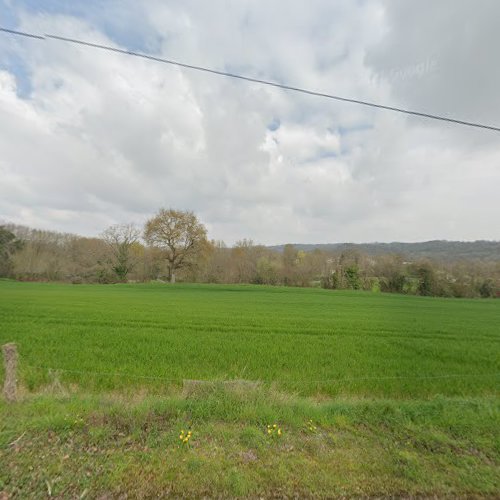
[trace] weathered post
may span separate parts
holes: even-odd
[[[4,361],[4,371],[5,375],[3,393],[7,402],[11,403],[17,401],[17,359],[18,357],[16,344],[12,343],[2,345],[2,349]]]

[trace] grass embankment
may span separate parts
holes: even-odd
[[[19,346],[23,400],[13,405],[0,404],[0,493],[20,498],[48,496],[98,498],[128,493],[129,497],[176,496],[337,496],[382,495],[497,496],[500,489],[500,401],[498,397],[500,337],[500,301],[451,300],[315,290],[236,286],[160,285],[79,286],[0,282],[0,343],[15,341]],[[182,384],[182,379],[232,379],[261,380],[261,384]],[[189,444],[180,443],[179,432],[192,430]],[[282,433],[266,431],[275,423]],[[60,369],[49,374],[48,367]]]
[[[0,406],[2,421],[0,428],[0,488],[13,496],[39,498],[49,494],[66,498],[87,498],[119,497],[126,492],[132,498],[164,496],[168,494],[190,498],[204,496],[231,497],[235,496],[280,497],[387,495],[496,496],[500,490],[499,438],[500,406],[496,398],[438,398],[431,401],[337,401],[319,404],[268,393],[241,394],[215,389],[186,397],[154,398],[133,403],[115,398],[69,396],[65,398],[37,397],[11,407]],[[184,445],[179,438],[181,430],[193,432],[190,441]],[[275,424],[281,429],[281,437],[266,430]]]

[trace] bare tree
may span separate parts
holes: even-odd
[[[14,254],[12,258],[13,274],[17,279],[32,280],[43,280],[56,281],[64,279],[67,273],[69,258],[67,250],[68,244],[72,236],[68,234],[60,233],[49,231],[32,229],[21,226],[18,234],[18,227],[14,226],[12,232],[22,238],[23,242],[22,248]]]
[[[125,281],[129,272],[133,269],[135,262],[132,252],[133,247],[138,241],[140,237],[140,230],[132,224],[120,224],[110,226],[103,232],[101,236],[108,246],[110,250],[112,258],[112,269],[120,281]]]
[[[144,238],[149,245],[158,247],[165,251],[167,262],[169,279],[171,283],[175,283],[176,271],[192,263],[192,259],[202,251],[207,244],[207,232],[205,226],[199,221],[194,213],[190,211],[184,211],[169,209],[160,209],[158,213],[152,218],[146,222],[144,233]]]

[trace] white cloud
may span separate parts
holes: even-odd
[[[161,206],[194,209],[208,225],[211,236],[231,243],[246,236],[262,243],[395,240],[500,238],[496,215],[499,207],[494,187],[500,185],[498,134],[477,131],[217,77],[148,61],[54,41],[14,40],[1,35],[0,53],[23,62],[23,73],[10,66],[0,72],[0,218],[24,224],[95,235],[114,222],[143,221]],[[275,80],[332,93],[494,123],[500,107],[496,94],[500,73],[493,64],[496,44],[484,42],[497,36],[494,26],[496,2],[483,0],[481,10],[470,0],[412,5],[389,1],[360,2],[315,0],[311,2],[164,2],[150,0],[139,10],[122,4],[120,17],[113,17],[114,2],[104,3],[98,19],[109,20],[109,30],[91,23],[90,18],[19,10],[21,28],[29,31],[57,33],[113,45],[112,30],[142,35],[142,44],[168,58]],[[18,91],[24,77],[30,79],[30,95]]]

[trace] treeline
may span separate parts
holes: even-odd
[[[0,227],[0,276],[29,281],[64,281],[72,283],[112,283],[130,281],[145,282],[153,280],[160,280],[213,283],[244,283],[363,290],[446,297],[500,297],[500,260],[482,260],[478,259],[452,260],[411,259],[400,254],[370,255],[355,249],[332,251],[317,249],[310,251],[299,250],[294,245],[285,245],[280,251],[256,244],[249,240],[243,240],[230,247],[219,241],[208,241],[204,228],[192,213],[163,210],[147,223],[144,231],[130,225],[111,226],[99,237],[91,238],[40,230],[9,224]]]
[[[442,260],[446,261],[457,260],[479,259],[484,260],[500,260],[500,241],[486,241],[482,240],[470,241],[456,241],[434,240],[430,241],[409,243],[398,242],[384,243],[348,243],[326,244],[295,244],[297,250],[311,251],[315,249],[339,253],[348,250],[357,250],[365,254],[375,256],[389,254],[399,254],[403,255],[408,259],[416,259],[429,258],[435,260]],[[271,249],[282,250],[284,245],[280,245],[270,247]]]

